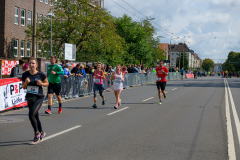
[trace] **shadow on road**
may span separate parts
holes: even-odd
[[[0,142],[0,147],[5,147],[3,146],[7,147],[5,146],[10,146],[25,145],[30,145],[30,142],[34,140],[24,140],[22,141],[12,141],[4,142]]]

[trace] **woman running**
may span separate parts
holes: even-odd
[[[28,90],[27,91],[26,98],[28,103],[29,111],[29,118],[30,120],[35,133],[34,142],[39,142],[46,134],[47,133],[43,132],[38,112],[42,105],[44,97],[43,92],[43,86],[46,87],[49,85],[48,81],[45,74],[42,72],[37,70],[37,65],[38,67],[37,61],[35,58],[31,57],[29,61],[30,70],[23,73],[22,78],[23,88]]]
[[[111,80],[114,80],[113,87],[114,92],[116,99],[116,104],[114,106],[115,109],[118,109],[118,106],[122,105],[121,104],[120,94],[123,89],[124,74],[121,71],[121,69],[119,65],[117,65],[116,68],[116,72],[113,72],[111,78]]]
[[[94,105],[91,107],[96,108],[97,108],[96,101],[97,103],[97,91],[99,91],[99,93],[102,98],[102,105],[105,105],[105,99],[103,95],[103,89],[104,91],[103,84],[103,79],[105,78],[105,74],[104,73],[101,69],[102,65],[102,63],[98,62],[97,64],[97,68],[94,73],[93,80],[94,78],[94,89],[93,87],[94,93]]]

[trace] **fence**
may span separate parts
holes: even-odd
[[[87,95],[92,95],[93,93],[93,86],[94,82],[91,74],[86,76],[81,77],[77,76],[72,76],[66,77],[62,76],[61,79],[61,87],[62,85],[61,97],[66,99],[70,99],[80,97]],[[156,77],[155,73],[147,73],[141,74],[135,73],[125,74],[125,79],[123,83],[124,88],[137,86],[149,84],[157,82],[156,81]],[[103,84],[104,90],[109,91],[111,91],[113,82],[111,80],[111,74],[110,74],[103,80]],[[180,80],[181,78],[181,74],[179,73],[173,72],[169,72],[168,76],[165,78],[168,80]],[[46,101],[47,99],[47,95],[45,99]],[[185,75],[182,77],[185,78]]]

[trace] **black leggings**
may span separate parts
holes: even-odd
[[[35,132],[42,132],[42,128],[41,123],[40,121],[38,112],[41,107],[43,102],[43,98],[39,98],[33,103],[28,105],[29,109],[29,118],[31,122],[33,128]]]

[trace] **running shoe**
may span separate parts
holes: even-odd
[[[44,137],[46,136],[46,133],[45,132],[41,132],[40,138],[40,142],[43,138]]]
[[[62,107],[59,107],[58,113],[60,113],[58,114],[62,113]]]
[[[50,111],[49,109],[44,112],[47,114],[52,114],[51,109]]]
[[[121,99],[120,102],[119,101],[118,106],[122,105],[121,104]]]
[[[34,142],[36,143],[40,141],[40,133],[35,133]]]
[[[160,102],[157,104],[161,105],[162,103],[162,101],[158,101]]]
[[[102,105],[105,105],[105,100],[106,102],[105,98],[103,101],[102,99]]]
[[[115,104],[114,109],[118,109],[118,105],[117,107]]]
[[[95,104],[91,107],[96,108],[97,108],[97,105]]]
[[[164,95],[164,99],[167,99],[167,97],[168,96]]]

